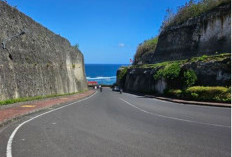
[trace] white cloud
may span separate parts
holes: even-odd
[[[121,47],[125,47],[125,44],[123,43],[119,43],[119,45],[117,46]]]

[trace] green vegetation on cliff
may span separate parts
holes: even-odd
[[[195,72],[192,70],[188,70],[184,72],[184,77],[183,75],[184,81],[184,83],[185,87],[189,87],[193,85],[194,85],[197,80],[197,76]]]
[[[120,70],[120,72],[118,76],[118,79],[122,79],[125,75],[127,73],[128,67],[121,67]]]
[[[175,65],[177,64],[182,65],[187,63],[191,64],[190,63],[202,61],[201,62],[217,61],[221,61],[227,58],[230,58],[231,54],[229,53],[224,53],[222,54],[214,55],[210,56],[204,55],[199,57],[195,57],[188,59],[184,60],[170,61],[163,62],[154,64],[147,64],[137,65],[133,65],[127,68],[133,69],[131,68],[155,68],[166,67],[166,68],[170,66],[170,64],[175,64]],[[177,66],[174,67],[178,68]]]
[[[228,102],[230,102],[230,83],[226,83],[225,87],[220,86],[216,85],[215,86],[206,84],[199,84],[199,81],[202,82],[206,75],[202,75],[202,71],[208,72],[210,69],[214,71],[219,67],[224,69],[223,74],[224,75],[229,72],[231,53],[225,53],[223,54],[209,56],[205,55],[184,60],[172,61],[168,61],[155,64],[150,64],[134,65],[127,67],[120,68],[118,74],[118,80],[125,83],[125,79],[121,80],[126,76],[134,78],[140,75],[140,78],[144,76],[148,78],[148,74],[149,75],[153,76],[153,81],[150,81],[155,84],[161,80],[165,81],[167,84],[166,89],[164,92],[164,96],[169,96],[184,99],[202,101]],[[140,89],[140,92],[148,91],[151,93],[151,90],[144,90]],[[132,76],[134,71],[137,71],[135,75]],[[152,92],[155,94],[156,92],[154,89]],[[146,75],[147,70],[150,72]],[[218,66],[222,64],[222,67]],[[210,77],[208,80],[210,81]]]
[[[189,36],[195,39],[193,36],[195,34],[193,30],[197,30],[198,28],[191,28],[195,27],[196,23],[199,24],[199,30],[201,26],[202,27],[206,28],[208,22],[212,22],[211,18],[218,19],[213,16],[217,16],[221,18],[221,25],[223,25],[224,17],[220,13],[224,6],[230,4],[232,0],[189,0],[185,5],[178,7],[177,11],[175,12],[167,8],[167,13],[164,19],[160,28],[160,34],[156,37],[149,40],[146,40],[138,46],[134,58],[134,64],[142,64],[158,62],[159,60],[156,61],[157,58],[162,58],[162,52],[167,51],[174,54],[179,52],[175,51],[177,47],[184,47],[185,43],[181,41],[186,41],[186,46],[189,43],[192,45],[189,41],[193,40]],[[198,51],[203,51],[196,48],[198,44],[194,46],[187,46],[181,50],[176,50],[179,51],[194,51],[195,55]],[[190,19],[195,19],[197,22],[187,28],[181,27],[181,24],[186,23],[186,26],[192,22],[186,22]],[[213,48],[217,46],[208,46],[212,49],[211,53],[217,51],[221,54],[225,49],[225,48]],[[176,35],[172,36],[171,29],[173,33],[175,30],[177,34],[180,34],[180,31],[187,33],[182,34],[181,38]],[[204,17],[202,22],[201,17],[209,14],[209,17]],[[210,15],[211,12],[216,12],[216,15]],[[157,52],[160,56],[156,56],[154,52]],[[184,35],[188,33],[186,36],[187,39],[183,40],[185,37]],[[226,52],[229,52],[229,48],[226,49]],[[215,33],[215,36],[217,36],[218,33]],[[168,29],[170,31],[164,31]],[[204,34],[198,34],[202,36]],[[179,43],[177,41],[179,37]],[[183,45],[177,45],[181,43]],[[209,54],[207,51],[205,54]],[[213,26],[215,24],[212,24],[212,28]],[[159,44],[157,43],[159,39]],[[222,30],[222,32],[224,31],[226,30]],[[171,27],[176,26],[178,27]],[[226,39],[229,40],[231,39]],[[168,44],[170,45],[165,45]],[[223,44],[226,45],[228,44]],[[182,57],[185,58],[187,57]],[[167,60],[169,59],[164,59]]]
[[[146,55],[150,55],[149,54],[154,52],[156,48],[156,46],[158,42],[158,35],[157,37],[147,40],[146,40],[138,46],[136,53],[134,57],[135,62],[136,61],[139,61],[140,60],[142,56]]]
[[[201,0],[197,1],[191,0],[189,2],[182,6],[178,8],[177,12],[175,13],[174,13],[169,9],[167,9],[167,15],[166,15],[161,27],[161,29],[163,29],[169,26],[180,24],[188,19],[196,17],[212,9],[224,3],[231,3],[231,0]]]
[[[155,80],[163,78],[168,79],[174,79],[178,77],[180,73],[181,68],[180,67],[180,63],[178,62],[173,62],[169,64],[165,64],[167,65],[162,67],[164,68],[160,68],[154,75],[154,79],[157,79]]]

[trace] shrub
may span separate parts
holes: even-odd
[[[199,61],[203,61],[207,59],[209,57],[206,55],[202,55],[204,56],[199,57]]]
[[[168,64],[165,66],[161,68],[155,73],[153,77],[154,77],[155,80],[162,78],[169,79],[167,80],[172,80],[178,77],[180,73],[181,69],[180,67],[180,63],[178,62],[173,62],[169,64]]]
[[[195,93],[191,93],[191,95],[193,99],[197,99],[199,96],[199,94]]]
[[[129,67],[121,67],[120,70],[118,77],[120,80],[124,77],[127,72],[128,68]]]
[[[187,97],[192,99],[192,98],[197,100],[210,101],[228,102],[231,101],[231,93],[230,88],[217,86],[215,87],[210,87],[198,86],[194,86],[186,89],[185,94]]]
[[[164,93],[169,96],[176,97],[181,97],[182,95],[182,90],[178,89],[170,89],[166,91],[168,92]]]
[[[184,83],[185,87],[189,87],[193,85],[194,85],[197,80],[197,77],[194,71],[192,70],[188,70],[184,72]]]
[[[157,43],[158,43],[158,37],[156,37],[149,40],[146,40],[141,44],[138,46],[136,53],[134,57],[135,62],[136,61],[140,60],[143,55],[151,53],[155,51]]]

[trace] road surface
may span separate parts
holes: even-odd
[[[0,156],[15,157],[112,157],[209,157],[229,157],[231,152],[230,115],[230,109],[226,108],[177,104],[125,93],[121,94],[112,91],[108,88],[104,88],[102,93],[98,92],[88,99],[64,106],[61,108],[52,109],[28,116],[3,128],[0,129]]]

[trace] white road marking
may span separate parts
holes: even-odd
[[[231,126],[222,125],[218,124],[208,123],[201,122],[190,120],[184,119],[173,117],[163,115],[155,113],[150,112],[142,109],[136,106],[125,100],[121,98],[119,99],[121,100],[134,108],[135,108],[145,113],[156,116],[169,119],[181,121],[192,123],[206,125],[214,126],[218,127],[231,128]]]
[[[177,105],[186,106],[186,104],[182,103],[167,101],[168,100],[163,100],[155,98],[151,98],[147,97],[145,98],[148,99],[155,101],[159,101],[165,103],[173,104]],[[216,108],[224,110],[231,110],[231,108],[230,107],[226,107],[212,106],[198,105],[194,105],[194,107],[205,108],[213,107]],[[130,96],[137,97],[138,98],[139,97],[143,97],[141,96],[135,95],[127,93],[124,93]],[[189,106],[191,106],[190,104]]]
[[[25,121],[22,123],[16,128],[15,129],[12,133],[9,139],[8,140],[6,152],[6,157],[12,157],[12,144],[14,137],[19,129],[25,124],[33,120],[46,114],[50,113],[54,111],[56,111],[69,106],[74,104],[88,99],[95,95],[97,92],[94,93],[94,94],[88,97],[72,103],[66,105],[55,109],[49,111],[36,116],[26,121]]]

